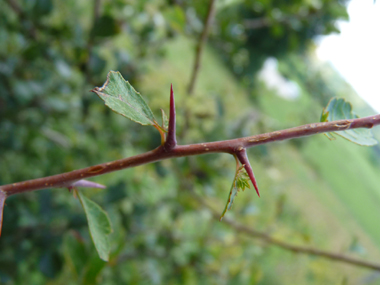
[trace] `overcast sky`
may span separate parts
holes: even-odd
[[[334,66],[353,87],[361,97],[369,103],[374,109],[380,113],[380,4],[378,0],[375,4],[373,0],[352,0],[348,6],[348,11],[350,18],[350,22],[344,22],[338,23],[342,34],[326,36],[319,43],[317,53],[320,58],[331,62]]]

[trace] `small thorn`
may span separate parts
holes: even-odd
[[[176,119],[175,102],[173,88],[172,84],[171,83],[170,96],[170,108],[169,117],[168,132],[166,141],[164,145],[165,150],[169,151],[170,150],[174,148],[177,144],[176,137]]]
[[[259,198],[260,196],[258,186],[253,172],[252,168],[248,159],[247,154],[245,148],[243,148],[243,149],[237,152],[236,151],[236,155],[242,165],[244,165],[245,170],[246,170],[249,177],[255,189],[258,196]]]
[[[77,181],[73,183],[67,188],[71,190],[75,187],[95,188],[104,189],[106,188],[106,186],[90,181],[84,179]]]
[[[4,193],[0,188],[0,235],[1,237],[2,227],[3,217],[3,213],[6,197],[5,191]]]

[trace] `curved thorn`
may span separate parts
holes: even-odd
[[[4,193],[0,188],[0,237],[1,235],[2,227],[3,217],[3,213],[6,197],[5,191]]]
[[[70,190],[75,187],[79,187],[94,188],[105,189],[106,187],[107,186],[90,181],[82,179],[82,180],[77,181],[73,183],[67,188],[70,189]]]
[[[168,132],[166,141],[164,145],[165,150],[170,150],[174,148],[177,144],[176,137],[176,117],[175,104],[173,88],[173,87],[171,83],[170,98],[170,108],[169,117]]]
[[[244,165],[245,170],[246,170],[248,175],[250,178],[258,196],[260,197],[258,186],[252,169],[249,161],[247,156],[246,149],[244,148],[236,152],[236,155],[242,165]]]

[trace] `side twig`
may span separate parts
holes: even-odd
[[[215,11],[215,0],[210,0],[209,4],[208,9],[207,15],[205,20],[204,27],[196,47],[196,53],[193,68],[190,82],[188,88],[187,93],[188,91],[188,95],[192,95],[195,85],[197,77],[198,72],[200,67],[201,57],[203,49],[203,47],[207,39],[209,31],[209,28],[213,19]]]
[[[248,227],[232,220],[224,216],[223,222],[232,227],[235,231],[246,234],[250,237],[260,240],[270,245],[276,246],[281,248],[285,250],[291,251],[298,254],[306,254],[310,255],[324,258],[329,259],[333,261],[339,262],[370,269],[380,271],[380,264],[375,263],[362,260],[342,254],[325,251],[310,247],[300,246],[294,245],[277,239],[264,232],[259,231]],[[218,219],[220,215],[205,202],[201,199],[198,196],[194,195],[198,202],[202,204],[206,208],[210,211],[215,218]]]
[[[262,232],[257,231],[241,224],[235,222],[225,217],[224,222],[236,230],[236,231],[244,233],[253,238],[257,238],[267,243],[281,248],[287,250],[297,253],[306,254],[326,258],[335,261],[372,269],[380,272],[380,264],[370,262],[347,256],[347,255],[325,251],[310,247],[300,246],[293,245],[274,238],[267,234]]]

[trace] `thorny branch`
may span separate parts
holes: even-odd
[[[212,153],[222,153],[237,154],[243,149],[272,142],[279,141],[322,133],[342,131],[350,129],[363,128],[371,128],[380,124],[380,114],[362,118],[309,124],[288,129],[241,138],[221,141],[184,145],[176,145],[173,149],[167,150],[162,146],[142,154],[110,162],[100,164],[64,173],[46,177],[0,186],[0,191],[4,192],[6,196],[31,191],[49,188],[63,187],[67,187],[79,180],[91,177],[102,175],[107,173],[171,158],[198,155]]]

